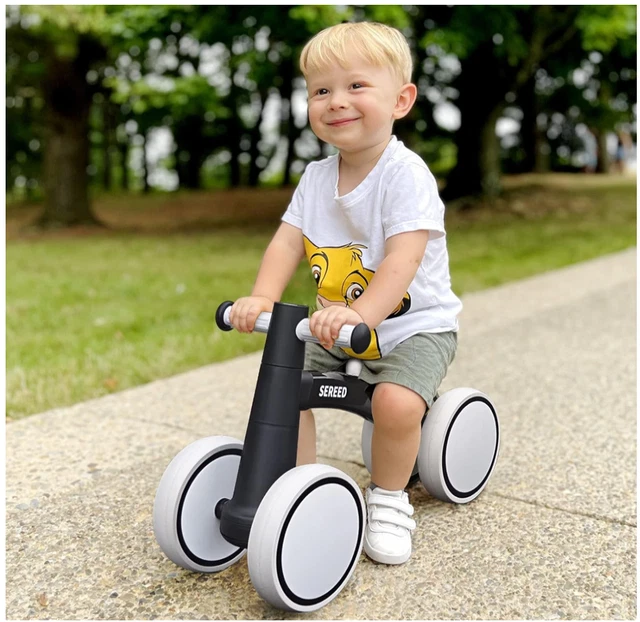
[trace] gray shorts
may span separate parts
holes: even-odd
[[[447,372],[448,367],[454,359],[457,347],[457,332],[450,331],[442,333],[419,333],[410,337],[396,346],[389,354],[378,360],[362,360],[363,366],[359,377],[369,384],[376,384],[386,382],[393,383],[409,388],[421,396],[430,408],[439,387]],[[325,372],[340,370],[350,357],[337,346],[327,350],[318,344],[309,342],[306,346],[305,355],[305,370]]]

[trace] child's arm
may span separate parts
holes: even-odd
[[[371,329],[376,328],[397,306],[412,282],[424,256],[429,236],[427,229],[396,234],[387,240],[385,246],[385,257],[365,291],[350,307],[338,306],[330,306],[313,314],[310,320],[310,329],[325,348],[331,348],[343,324],[356,324],[363,320]]]
[[[388,238],[385,244],[385,258],[377,269],[370,283],[363,293],[351,307],[360,315],[365,323],[372,329],[376,328],[397,306],[410,286],[423,259],[429,236],[429,232],[425,230],[419,230],[399,234]]]
[[[258,315],[263,311],[272,311],[274,302],[279,301],[283,292],[305,254],[302,231],[298,228],[283,222],[278,229],[268,246],[263,257],[252,291],[251,296],[238,299],[231,308],[230,317],[231,324],[240,332],[252,332]]]
[[[278,229],[266,250],[261,263],[251,295],[267,297],[273,301],[279,301],[281,296],[305,254],[302,230],[283,221]]]

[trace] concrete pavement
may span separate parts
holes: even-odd
[[[216,576],[185,572],[164,557],[154,539],[151,519],[155,489],[169,460],[188,443],[208,435],[243,436],[261,354],[250,355],[75,406],[36,415],[6,426],[6,614],[9,619],[585,619],[636,619],[636,249],[626,251],[464,297],[459,351],[441,390],[472,385],[493,397],[503,426],[501,453],[493,478],[481,496],[469,505],[453,506],[430,498],[419,485],[410,491],[418,522],[412,559],[401,568],[376,565],[363,556],[350,582],[332,603],[311,615],[288,614],[272,608],[259,598],[249,580],[245,559]],[[343,469],[364,487],[369,483],[360,452],[360,420],[352,415],[329,410],[317,412],[320,460]]]

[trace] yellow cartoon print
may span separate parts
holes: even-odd
[[[306,254],[312,273],[317,285],[317,296],[316,300],[318,309],[333,305],[340,305],[351,306],[365,290],[376,272],[364,267],[362,260],[362,249],[367,249],[364,245],[351,243],[338,247],[318,247],[305,235],[304,240]],[[353,357],[368,360],[379,359],[381,355],[378,339],[377,331],[373,329],[369,348],[363,353],[358,355],[348,348],[344,348],[345,352]],[[411,305],[411,297],[407,291],[402,300],[387,319],[399,316],[407,312]]]

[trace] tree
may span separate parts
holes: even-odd
[[[436,16],[436,28],[428,32],[421,43],[426,46],[434,46],[454,54],[460,59],[461,71],[451,84],[458,94],[455,103],[461,113],[461,128],[456,134],[457,164],[449,178],[444,194],[448,198],[480,193],[492,196],[501,191],[500,151],[494,127],[507,106],[515,101],[543,62],[552,56],[563,53],[569,42],[576,38],[585,46],[598,46],[603,50],[611,48],[619,38],[627,36],[631,6],[546,6],[492,6],[439,7]]]
[[[106,50],[103,44],[91,34],[92,23],[100,17],[101,7],[84,7],[84,11],[77,11],[75,7],[21,7],[19,14],[7,29],[8,44],[15,50],[34,49],[45,61],[41,66],[41,73],[33,78],[42,95],[44,103],[44,178],[45,210],[39,222],[41,226],[88,224],[98,224],[89,203],[86,169],[89,163],[88,136],[88,120],[93,92],[85,78],[90,66],[106,59]]]
[[[293,97],[296,85],[300,78],[297,62],[303,46],[311,36],[320,30],[350,17],[354,11],[347,7],[317,6],[297,6],[289,9],[281,6],[235,7],[236,12],[232,23],[243,24],[243,30],[230,31],[231,40],[224,40],[230,50],[239,49],[231,57],[229,61],[233,78],[229,104],[232,111],[231,128],[241,139],[227,141],[231,151],[232,174],[231,183],[240,182],[240,168],[236,163],[242,151],[249,156],[247,181],[250,186],[257,185],[260,175],[274,156],[280,140],[284,137],[286,149],[282,185],[288,185],[291,180],[291,165],[296,157],[295,144],[304,128],[295,126],[293,111]],[[280,103],[280,122],[275,144],[261,146],[261,126],[267,100],[271,95],[278,95]],[[243,114],[250,106],[252,114]]]
[[[275,155],[284,154],[283,184],[289,184],[294,162],[310,157],[302,152],[304,125],[294,123],[292,103],[303,84],[296,63],[304,43],[321,29],[348,19],[370,19],[391,24],[406,33],[414,55],[418,100],[409,117],[395,129],[401,139],[430,160],[434,150],[446,148],[451,167],[457,149],[457,162],[445,189],[448,196],[500,192],[500,151],[494,128],[499,116],[522,112],[521,164],[531,166],[543,143],[551,140],[537,119],[560,112],[570,126],[580,122],[602,130],[602,137],[629,114],[635,97],[635,6],[400,6],[382,5],[350,6],[136,5],[78,6],[13,6],[7,9],[7,180],[31,185],[43,158],[46,207],[42,225],[67,225],[95,221],[88,199],[89,144],[105,188],[111,184],[111,156],[120,151],[123,185],[127,187],[127,154],[130,143],[144,147],[153,128],[170,128],[176,148],[172,160],[182,188],[201,187],[203,163],[220,154],[228,158],[223,170],[231,185],[257,185]],[[436,106],[450,101],[460,109],[462,125],[456,132],[439,127],[433,118]],[[274,100],[280,104],[279,125],[274,136],[264,133],[265,110]],[[571,78],[586,60],[591,66],[588,81],[578,86]],[[148,175],[143,171],[145,189],[149,188]]]
[[[584,136],[588,131],[599,144],[597,170],[603,172],[608,171],[607,136],[619,126],[630,126],[634,118],[633,106],[635,102],[637,83],[636,71],[637,59],[635,7],[627,7],[613,16],[622,23],[612,32],[610,15],[607,11],[601,16],[609,28],[605,28],[595,19],[595,27],[589,27],[589,21],[583,25],[583,36],[574,38],[568,42],[561,55],[554,55],[544,61],[522,91],[518,103],[523,112],[520,153],[521,161],[520,171],[547,170],[549,165],[573,165],[570,161],[573,150],[585,150]]]
[[[11,7],[7,26],[7,45],[13,55],[19,57],[30,51],[45,59],[28,78],[42,96],[44,121],[43,143],[45,209],[38,224],[43,227],[71,226],[81,224],[100,224],[90,208],[87,168],[89,164],[89,114],[94,94],[103,89],[98,80],[90,81],[86,78],[90,71],[100,71],[143,36],[150,37],[159,32],[166,32],[170,27],[171,7],[154,6],[144,7],[59,5]],[[13,75],[13,83],[18,85],[22,75]]]
[[[263,140],[262,125],[267,100],[273,95],[279,96],[281,122],[277,142],[284,136],[287,145],[283,183],[289,184],[291,164],[295,155],[294,145],[302,130],[293,123],[292,102],[295,82],[298,78],[296,61],[302,46],[314,31],[338,21],[338,16],[350,14],[348,10],[322,7],[236,6],[183,6],[171,14],[170,32],[157,34],[150,49],[150,41],[142,42],[147,77],[133,79],[120,68],[106,82],[113,90],[113,100],[121,106],[130,106],[130,120],[148,130],[154,124],[169,126],[176,144],[176,166],[181,186],[196,188],[200,183],[200,170],[204,161],[217,150],[229,153],[229,184],[258,186],[261,173],[269,164],[279,144]],[[202,73],[203,59],[214,47],[220,64],[216,77]],[[173,59],[170,68],[157,59],[168,56]],[[133,11],[145,10],[149,7],[133,7]]]

